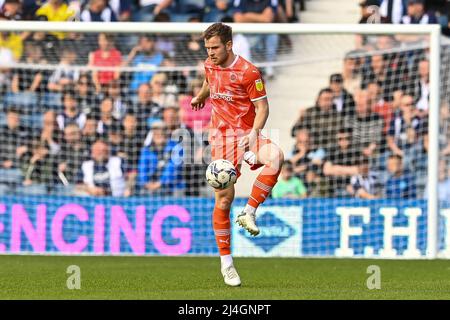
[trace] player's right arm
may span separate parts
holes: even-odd
[[[193,110],[198,110],[202,109],[205,105],[205,100],[209,97],[210,93],[209,85],[206,79],[205,79],[203,83],[202,87],[200,91],[191,101],[191,106]]]

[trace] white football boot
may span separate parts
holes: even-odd
[[[234,266],[232,265],[228,267],[221,270],[224,280],[225,284],[229,285],[227,286],[232,286],[234,287],[239,286],[241,285],[241,281],[239,276]]]
[[[256,224],[256,216],[255,212],[251,213],[250,213],[243,211],[237,216],[236,223],[237,223],[246,230],[253,236],[257,236],[260,232],[260,231]]]

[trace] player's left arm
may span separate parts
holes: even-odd
[[[253,127],[252,132],[253,132],[257,135],[264,128],[268,118],[269,114],[269,105],[267,97],[253,102],[253,104],[255,108],[255,118]]]
[[[253,102],[254,108],[255,106],[255,110],[256,116],[255,114],[254,124],[249,134],[243,137],[239,143],[239,147],[246,148],[253,145],[259,133],[264,127],[267,121],[269,114],[269,106],[267,98],[263,98],[263,99]]]
[[[252,129],[249,134],[241,138],[239,142],[239,147],[246,148],[250,146],[255,142],[258,135],[265,125],[269,115],[269,105],[265,88],[265,86],[260,73],[256,68],[249,68],[244,77],[243,84],[252,103],[255,109],[255,116],[253,125]]]

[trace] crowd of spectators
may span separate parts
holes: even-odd
[[[369,199],[384,198],[410,199],[427,197],[428,108],[429,100],[429,70],[428,51],[424,49],[406,49],[410,43],[420,46],[423,36],[365,36],[357,35],[356,40],[356,49],[345,56],[341,73],[330,75],[329,86],[319,91],[315,105],[310,108],[302,108],[298,119],[292,129],[292,136],[296,141],[289,160],[291,175],[282,179],[292,180],[291,185],[301,185],[302,194],[298,193],[297,197],[350,197]],[[443,34],[450,36],[450,1],[416,0],[360,0],[361,16],[360,23],[429,24],[441,24]],[[442,95],[439,143],[441,160],[439,166],[439,192],[441,200],[448,200],[448,188],[450,181],[450,123],[449,88],[444,85]],[[442,83],[446,83],[449,70],[442,70]],[[401,44],[404,50],[396,50]],[[450,50],[446,47],[444,57]],[[286,195],[293,193],[287,190]]]
[[[132,196],[148,194],[199,196],[205,188],[204,173],[207,153],[206,132],[212,109],[210,102],[200,112],[191,112],[190,101],[199,91],[203,82],[202,64],[207,55],[200,35],[166,35],[162,34],[116,35],[104,33],[34,32],[1,32],[0,37],[0,146],[0,194],[39,194],[50,193],[66,195],[119,196]],[[0,0],[0,21],[22,20],[98,22],[138,21],[143,22],[298,22],[298,1],[250,0],[58,0],[39,1],[18,0]],[[279,42],[287,40],[275,35],[256,37],[234,34],[235,52],[253,60],[260,58],[270,62],[275,60]],[[267,79],[274,77],[274,70],[269,66],[264,71]],[[166,67],[174,70],[158,71],[158,67]],[[186,72],[181,66],[191,66]]]
[[[203,75],[201,66],[206,54],[200,36],[147,35],[133,36],[52,32],[0,33],[0,89],[2,121],[0,131],[0,194],[31,194],[54,193],[59,194],[133,196],[146,194],[199,196],[204,188],[205,150],[205,133],[212,109],[208,100],[201,112],[192,112],[189,102],[201,88]],[[358,38],[358,49],[345,55],[342,72],[331,74],[328,86],[319,91],[314,106],[302,111],[292,130],[296,143],[273,192],[273,197],[356,197],[370,199],[383,197],[400,198],[426,197],[428,89],[429,62],[427,50],[417,49],[399,51],[393,50],[400,42],[419,40],[411,37],[371,36]],[[298,22],[295,1],[251,0],[143,0],[137,1],[115,0],[63,1],[0,0],[0,20],[81,21],[187,21],[192,23],[204,21],[269,22]],[[367,22],[370,5],[378,5],[385,23],[421,23],[438,21],[445,26],[445,11],[429,2],[425,4],[426,11],[419,11],[424,1],[366,1],[361,2],[363,14],[362,23]],[[233,40],[238,54],[253,60],[274,61],[281,38],[276,35],[251,38],[236,33]],[[440,185],[444,187],[449,185],[448,165],[450,158],[450,113],[447,98],[442,100],[440,134],[441,162]],[[267,80],[275,75],[270,66],[264,70]],[[185,71],[179,67],[198,66],[196,70]],[[172,67],[170,71],[157,71],[155,67]],[[16,69],[7,66],[16,62],[23,64]],[[146,70],[128,71],[144,66]]]
[[[370,43],[348,53],[344,58],[342,72],[330,75],[329,86],[319,91],[315,105],[309,108],[302,108],[299,116],[292,129],[292,136],[296,141],[289,160],[292,166],[292,177],[298,178],[304,185],[307,195],[311,197],[354,197],[367,199],[386,198],[399,198],[410,199],[427,197],[428,118],[429,100],[429,72],[428,49],[419,49],[415,48],[396,50],[405,38],[393,36],[378,36],[372,38]],[[444,84],[449,70],[443,69],[442,74],[442,85],[439,145],[440,151],[440,195],[448,195],[446,189],[450,180],[450,123],[449,88]]]
[[[450,36],[450,5],[449,1],[441,0],[360,0],[361,16],[359,23],[380,23],[403,24],[441,24],[443,34]]]

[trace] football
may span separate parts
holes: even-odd
[[[206,171],[206,177],[208,184],[214,188],[219,189],[225,189],[236,182],[237,177],[237,173],[235,168],[233,164],[229,161],[224,159],[219,159],[210,163]]]

